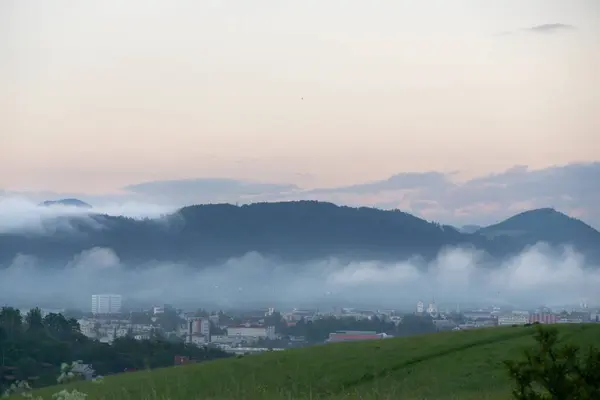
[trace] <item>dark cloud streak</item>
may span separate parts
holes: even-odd
[[[572,25],[559,23],[550,23],[548,24],[543,24],[524,29],[531,32],[540,33],[554,33],[562,31],[573,30],[576,28]]]

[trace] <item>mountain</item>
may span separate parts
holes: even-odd
[[[465,225],[460,228],[459,229],[460,232],[465,233],[474,233],[481,229],[482,227],[478,225]]]
[[[53,200],[48,200],[41,203],[40,206],[46,206],[46,207],[59,205],[63,206],[67,206],[85,208],[90,208],[91,210],[92,206],[91,205],[80,200],[72,198],[67,198],[69,199]]]
[[[434,259],[439,251],[448,246],[463,246],[479,248],[497,259],[517,254],[527,246],[546,239],[553,244],[567,243],[593,254],[593,248],[600,249],[600,233],[575,219],[541,210],[514,217],[500,224],[484,228],[474,234],[463,233],[452,227],[427,221],[400,211],[389,211],[363,207],[354,208],[313,201],[258,203],[241,206],[225,204],[187,206],[173,214],[157,220],[140,220],[95,214],[84,217],[61,217],[57,220],[44,221],[52,234],[0,234],[0,265],[8,265],[17,254],[33,255],[49,264],[64,265],[71,261],[75,255],[95,247],[112,248],[123,262],[130,264],[149,262],[183,262],[199,266],[216,263],[254,251],[286,261],[305,261],[334,256],[347,260],[399,260],[419,255],[426,260]],[[549,237],[548,225],[563,233],[562,236]],[[64,227],[57,231],[56,226]]]
[[[499,223],[478,230],[476,233],[490,239],[509,237],[526,245],[532,245],[541,241],[554,246],[565,245],[572,246],[594,258],[600,255],[600,232],[578,219],[570,217],[551,208],[542,208],[521,213]]]

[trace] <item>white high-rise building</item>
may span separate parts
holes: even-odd
[[[417,302],[416,312],[420,314],[424,312],[424,303],[422,301],[418,301],[420,302]]]
[[[122,300],[122,296],[114,294],[101,294],[97,295],[92,295],[92,314],[117,314],[121,312]]]
[[[435,302],[433,302],[429,304],[427,308],[427,313],[432,314],[438,313],[437,312],[437,304],[436,306]]]

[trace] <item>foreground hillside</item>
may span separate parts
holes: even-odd
[[[419,255],[426,259],[434,258],[443,248],[450,246],[466,246],[485,251],[497,259],[520,253],[527,246],[550,238],[552,244],[568,243],[586,254],[597,255],[600,244],[600,233],[579,221],[557,212],[541,212],[513,217],[510,221],[511,229],[483,229],[475,233],[463,233],[454,228],[426,221],[405,212],[336,206],[330,203],[300,201],[298,202],[264,203],[239,206],[225,204],[190,206],[160,220],[139,220],[98,215],[43,220],[45,234],[0,234],[0,265],[8,266],[18,254],[33,255],[51,265],[64,266],[76,255],[94,247],[105,247],[113,249],[124,263],[165,262],[180,262],[198,265],[216,263],[254,251],[288,261],[305,261],[334,256],[344,259],[397,260]],[[550,229],[556,233],[551,237],[546,236]],[[516,231],[516,225],[521,235],[507,234]]]
[[[371,342],[334,344],[203,363],[144,372],[128,373],[105,378],[103,383],[78,383],[70,386],[88,394],[87,400],[102,399],[262,399],[459,399],[464,400],[509,399],[512,384],[502,364],[503,359],[520,359],[523,349],[533,345],[533,328],[520,326],[433,334]],[[562,341],[576,343],[583,347],[600,345],[600,324],[558,326]],[[60,389],[54,387],[37,391],[45,400]]]

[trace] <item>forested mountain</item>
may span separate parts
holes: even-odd
[[[331,256],[353,259],[397,260],[417,255],[429,259],[446,246],[470,246],[483,250],[495,257],[504,257],[516,254],[526,247],[539,241],[547,241],[554,245],[569,244],[592,257],[597,257],[600,246],[600,233],[582,222],[552,210],[537,210],[515,216],[502,223],[485,228],[473,233],[463,233],[452,227],[430,222],[400,211],[387,211],[371,208],[354,208],[313,201],[262,203],[240,206],[224,204],[191,206],[183,208],[176,213],[157,220],[140,220],[93,214],[87,217],[62,217],[45,223],[50,229],[54,223],[63,226],[68,222],[69,230],[48,229],[51,234],[0,234],[0,264],[7,266],[17,254],[33,255],[51,264],[65,265],[77,254],[94,247],[105,247],[113,249],[123,262],[132,264],[153,261],[185,262],[200,266],[221,261],[253,251],[291,261],[308,260]]]
[[[57,206],[55,205],[74,207],[85,208],[89,209],[93,207],[89,204],[82,201],[78,199],[70,198],[66,199],[56,200],[47,200],[40,204],[42,206],[50,207],[51,206]]]

